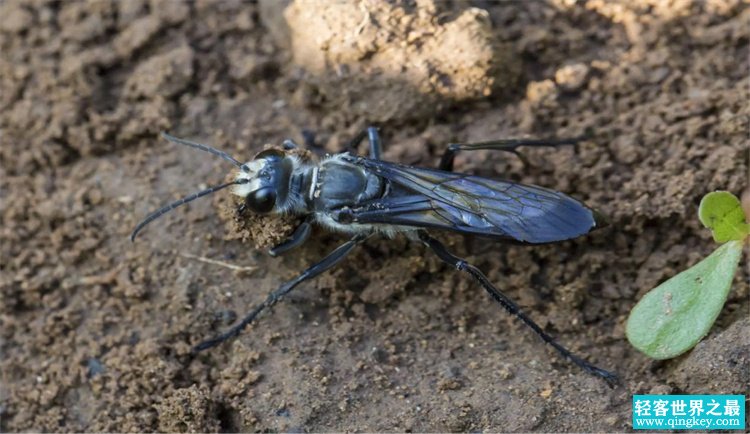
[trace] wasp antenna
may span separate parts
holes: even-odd
[[[199,198],[223,189],[233,185],[244,184],[250,181],[247,179],[240,179],[220,185],[208,188],[178,200],[163,207],[151,213],[139,223],[137,224],[130,237],[132,243],[140,231],[151,222],[168,212],[180,206]]]
[[[195,148],[212,154],[220,157],[230,162],[244,172],[249,172],[247,166],[237,160],[227,153],[206,145],[175,137],[163,131],[160,136],[171,142]]]

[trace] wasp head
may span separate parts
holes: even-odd
[[[138,233],[148,224],[176,208],[225,188],[234,187],[234,194],[244,197],[247,207],[258,213],[268,213],[274,210],[278,212],[285,210],[284,205],[289,194],[289,183],[294,166],[294,157],[286,156],[283,151],[273,149],[262,151],[252,160],[247,163],[243,164],[225,152],[218,150],[206,145],[175,137],[163,132],[162,137],[172,142],[197,149],[218,156],[239,168],[239,173],[233,181],[208,188],[185,197],[162,207],[151,213],[138,223],[131,234],[131,240],[135,240]]]
[[[268,149],[257,154],[254,159],[242,165],[235,179],[236,184],[232,190],[235,195],[244,198],[246,207],[257,213],[267,213],[280,210],[287,201],[289,190],[289,183],[294,167],[293,159],[280,150]]]

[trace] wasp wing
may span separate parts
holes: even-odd
[[[545,243],[571,239],[590,232],[597,224],[594,212],[580,202],[562,193],[540,187],[484,178],[470,175],[401,165],[383,161],[364,158],[351,158],[351,162],[372,171],[389,182],[389,192],[382,198],[366,203],[363,207],[353,210],[353,216],[356,222],[409,225],[417,227],[438,228],[529,243]]]

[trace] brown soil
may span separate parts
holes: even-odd
[[[375,2],[351,3],[329,10],[305,2],[249,4],[237,1],[93,1],[85,2],[7,1],[0,3],[0,293],[0,431],[620,431],[630,429],[630,401],[633,393],[749,393],[750,269],[743,265],[717,325],[695,350],[675,360],[654,362],[630,347],[623,334],[628,312],[644,292],[708,254],[715,246],[696,218],[697,204],[704,193],[720,188],[740,194],[747,184],[750,6],[738,1],[521,2],[476,4],[419,2],[386,6]],[[615,389],[571,366],[487,298],[480,288],[407,239],[369,241],[338,268],[302,286],[236,340],[191,358],[190,346],[225,329],[281,283],[339,244],[344,237],[318,230],[306,246],[280,259],[270,258],[227,228],[217,206],[229,193],[195,202],[152,224],[133,245],[127,237],[136,222],[156,206],[222,180],[232,167],[225,162],[159,139],[162,130],[211,144],[244,159],[287,137],[303,142],[303,128],[316,132],[320,148],[339,153],[351,136],[373,121],[381,126],[388,160],[432,166],[447,142],[497,138],[593,135],[576,150],[525,149],[528,167],[511,155],[484,152],[466,153],[457,160],[458,170],[552,187],[580,198],[610,216],[611,226],[575,241],[529,248],[444,236],[451,248],[470,259],[562,343],[622,377],[624,385]],[[288,223],[278,223],[266,232],[288,232]],[[236,270],[195,258],[226,262]]]

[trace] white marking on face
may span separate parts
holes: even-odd
[[[260,180],[257,176],[260,171],[264,168],[267,162],[265,159],[259,159],[257,160],[253,160],[245,164],[249,169],[247,172],[239,171],[235,180],[247,179],[251,181],[247,183],[235,185],[232,189],[232,193],[243,198],[247,196],[252,192],[260,188]]]

